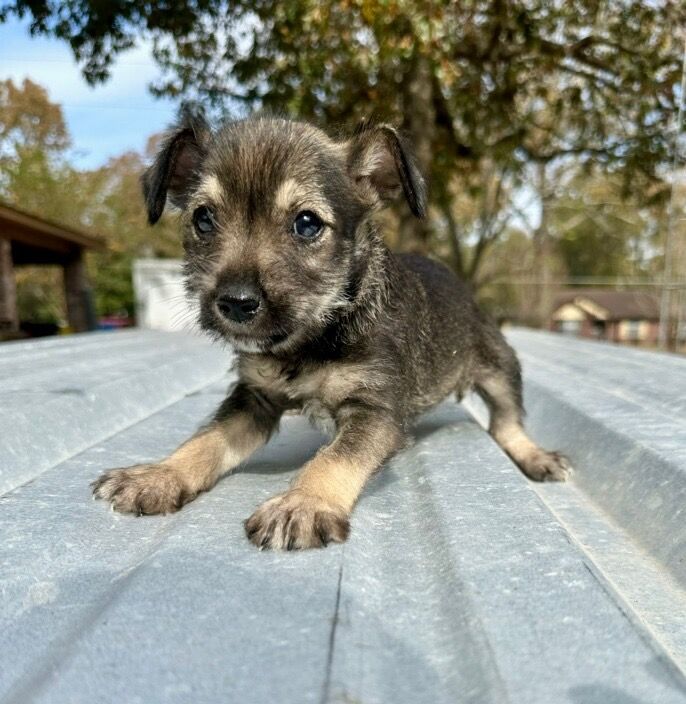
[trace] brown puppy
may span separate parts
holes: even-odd
[[[259,547],[288,549],[316,547],[346,540],[351,512],[369,477],[400,447],[414,417],[451,394],[476,390],[491,408],[490,434],[526,474],[534,480],[564,480],[571,469],[564,458],[536,447],[523,430],[520,368],[517,359],[494,324],[479,311],[466,288],[444,266],[418,256],[396,256],[387,251],[373,223],[373,212],[401,194],[419,218],[425,211],[425,184],[399,135],[389,125],[365,126],[346,141],[336,141],[308,124],[279,119],[257,118],[231,123],[214,132],[203,119],[186,113],[169,135],[143,180],[150,223],[158,221],[168,200],[182,211],[187,291],[199,300],[201,325],[214,336],[231,342],[238,353],[239,381],[210,423],[161,463],[109,471],[93,484],[95,496],[110,501],[116,510],[145,514],[173,512],[204,491],[268,440],[286,409],[299,409],[333,429],[335,438],[301,469],[290,490],[263,503],[246,522],[247,537]]]

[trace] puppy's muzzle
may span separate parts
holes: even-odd
[[[239,286],[225,286],[218,294],[216,300],[216,306],[223,317],[230,321],[238,323],[245,323],[254,318],[260,309],[262,302],[262,297],[258,289],[252,286],[241,285]]]

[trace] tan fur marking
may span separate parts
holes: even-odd
[[[342,507],[346,512],[350,512],[371,475],[398,446],[400,440],[399,431],[383,422],[368,421],[362,428],[353,420],[348,427],[344,428],[333,443],[319,451],[316,456],[305,465],[294,481],[293,487],[318,496],[331,503]],[[340,447],[345,440],[345,436],[348,429],[356,433],[364,433],[363,438],[356,446],[354,452]]]
[[[234,468],[264,443],[265,437],[256,431],[250,414],[239,413],[220,423],[218,422],[206,429],[202,430],[176,450],[166,461],[175,468],[192,487],[203,490],[213,485],[220,476]]]
[[[536,445],[526,434],[520,425],[516,423],[509,423],[492,430],[493,436],[505,451],[514,458],[520,460],[529,456],[539,449]]]
[[[210,489],[221,475],[234,468],[251,454],[266,441],[267,436],[258,432],[249,414],[237,413],[200,431],[167,458],[158,463],[111,470],[100,477],[93,485],[95,497],[110,501],[117,511],[149,514],[174,512],[201,492]]]
[[[315,184],[307,184],[301,183],[292,178],[288,178],[279,185],[274,198],[274,205],[281,210],[288,210],[295,207],[301,209],[311,209],[316,213],[324,220],[330,223],[333,222],[334,214],[328,202],[321,193]]]
[[[351,458],[343,456],[335,457],[323,453],[307,463],[293,483],[293,488],[301,490],[309,495],[316,496],[331,504],[339,507],[347,512],[351,511],[370,475],[382,460],[377,457],[371,458],[366,462],[359,463],[359,458]]]
[[[358,391],[382,386],[387,380],[383,373],[373,366],[362,363],[317,365],[312,371],[304,370],[292,381],[284,374],[282,366],[279,362],[268,358],[253,357],[240,360],[240,373],[243,380],[266,391],[285,396],[292,400],[304,401],[315,398],[326,405],[336,406]]]
[[[277,208],[284,210],[290,209],[292,203],[298,198],[302,189],[294,179],[288,178],[282,182],[277,190],[274,198],[274,202]]]
[[[222,200],[224,196],[224,191],[218,179],[214,174],[209,174],[202,182],[198,190],[201,195],[216,203]]]
[[[545,451],[529,438],[522,425],[519,411],[509,385],[501,375],[495,373],[478,382],[490,399],[489,404],[490,415],[489,432],[496,441],[518,466],[525,475],[536,481],[565,481],[573,470],[565,458],[558,453]]]

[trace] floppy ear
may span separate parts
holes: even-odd
[[[393,127],[384,124],[376,125],[362,123],[348,144],[348,163],[350,174],[357,185],[380,205],[385,204],[403,194],[413,214],[419,218],[424,217],[426,210],[426,189],[425,182],[417,167],[413,157],[404,141]]]
[[[143,192],[150,225],[155,224],[162,215],[168,197],[172,204],[178,207],[184,207],[191,186],[204,155],[211,132],[209,126],[202,113],[188,106],[182,106],[177,124],[166,136],[153,163],[145,172],[142,177]]]

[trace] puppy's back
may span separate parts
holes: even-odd
[[[472,294],[467,284],[459,279],[448,267],[441,263],[419,254],[405,253],[394,255],[402,267],[409,270],[418,277],[431,300],[453,306],[457,300],[472,302]]]
[[[403,275],[422,291],[421,301],[405,300],[406,309],[412,312],[413,325],[418,333],[415,338],[415,346],[406,352],[414,360],[413,369],[418,381],[427,389],[435,389],[429,396],[443,397],[453,388],[460,395],[472,386],[479,370],[491,365],[502,366],[504,360],[509,364],[512,353],[494,321],[477,306],[469,286],[443,264],[417,254],[396,254],[395,259]],[[414,287],[408,282],[404,290],[408,292]],[[407,299],[415,297],[406,294]]]

